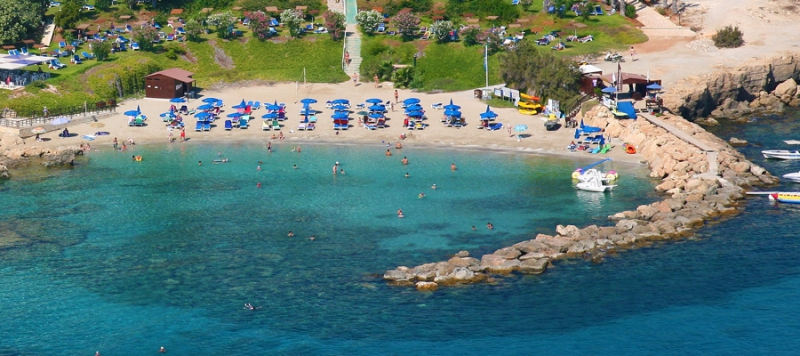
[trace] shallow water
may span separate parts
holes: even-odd
[[[795,300],[800,291],[795,239],[790,230],[772,229],[765,233],[763,214],[774,227],[795,224],[799,210],[775,208],[760,200],[750,202],[743,215],[702,231],[698,240],[621,253],[597,264],[581,260],[561,262],[544,275],[503,277],[496,283],[441,289],[434,293],[420,293],[408,288],[386,286],[378,276],[389,268],[441,260],[464,248],[477,255],[553,230],[555,224],[605,224],[609,214],[657,199],[643,167],[613,166],[624,176],[613,193],[591,194],[575,191],[567,175],[576,167],[588,163],[529,156],[449,150],[405,150],[387,159],[383,147],[305,146],[299,154],[282,145],[268,155],[263,144],[175,145],[169,148],[137,147],[135,153],[95,152],[77,169],[47,171],[47,175],[2,183],[1,238],[21,238],[16,247],[0,249],[0,355],[57,355],[68,354],[141,355],[165,346],[171,353],[199,355],[240,354],[497,354],[528,355],[532,353],[585,354],[785,353],[798,343]],[[331,175],[334,161],[340,161],[347,174]],[[246,301],[262,307],[256,313],[241,308]],[[219,151],[230,163],[211,164]],[[127,158],[132,153],[144,155],[144,162],[136,163]],[[399,163],[404,154],[412,161],[406,168]],[[407,214],[403,220],[395,216],[399,207]],[[489,220],[496,226],[492,232],[484,227]],[[449,168],[452,161],[460,167],[453,173]]]

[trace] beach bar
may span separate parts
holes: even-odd
[[[170,99],[184,96],[192,91],[192,87],[195,80],[192,77],[194,73],[177,68],[172,68],[153,73],[145,77],[145,92],[147,98],[153,98]]]

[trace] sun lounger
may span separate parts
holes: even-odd
[[[589,35],[581,38],[578,38],[577,41],[581,43],[586,43],[590,41],[593,41],[593,35]]]
[[[512,0],[512,5],[518,5],[520,4],[520,0]]]
[[[82,53],[84,61],[85,60],[93,59],[96,57],[92,54],[90,54],[84,51]]]
[[[364,122],[364,127],[369,130],[373,130],[377,129],[377,126],[375,124],[365,123]]]
[[[175,38],[174,34],[169,34],[166,36],[166,40],[169,41],[174,41]]]
[[[224,129],[228,131],[232,130],[232,124],[231,120],[225,120],[224,127]]]
[[[60,69],[66,67],[66,65],[59,62],[58,59],[54,59],[49,63],[56,69]]]
[[[262,130],[264,131],[268,131],[270,130],[272,126],[271,127],[271,122],[267,120],[263,120],[262,123]]]
[[[493,124],[489,124],[487,128],[488,128],[489,131],[494,131],[502,129],[503,125],[502,123],[491,123]]]
[[[275,130],[280,130],[281,128],[280,124],[279,124],[278,120],[273,120],[272,125],[272,129]]]
[[[590,15],[603,15],[604,13],[601,6],[600,5],[596,5],[593,11],[590,12]]]
[[[209,121],[204,121],[203,124],[203,131],[210,131],[211,127],[211,122]]]
[[[252,110],[257,110],[261,108],[261,102],[259,101],[255,101],[252,106]]]
[[[375,32],[382,33],[386,31],[385,24],[382,23],[378,25]]]
[[[71,60],[72,63],[77,64],[82,64],[82,62],[79,56],[80,55],[75,54]]]
[[[138,42],[132,42],[131,45],[132,50],[134,50],[135,51],[140,49],[139,44]]]
[[[312,123],[300,123],[298,127],[298,130],[313,130],[314,128],[314,124]]]
[[[435,103],[431,104],[431,108],[433,109],[437,109],[442,110],[444,109],[443,103],[439,102],[440,103]]]
[[[414,129],[417,130],[423,130],[425,128],[424,124],[420,121],[418,121],[414,123]]]
[[[183,27],[179,27],[174,31],[180,35],[185,35],[186,32],[185,31]]]

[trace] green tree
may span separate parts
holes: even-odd
[[[56,15],[54,20],[54,24],[62,29],[73,29],[80,20],[81,15],[80,11],[82,5],[76,1],[67,1],[62,4],[60,11]]]
[[[238,19],[229,11],[219,13],[215,13],[208,17],[207,22],[209,24],[216,27],[217,37],[225,39],[230,38],[232,34],[232,28]]]
[[[409,88],[414,80],[415,72],[415,67],[403,67],[405,68],[400,68],[392,73],[392,80],[395,88]]]
[[[107,11],[112,5],[112,0],[95,0],[95,6],[98,10],[103,11]]]
[[[392,18],[391,22],[398,28],[398,32],[406,39],[412,38],[414,34],[419,26],[420,21],[419,17],[408,11],[399,13]]]
[[[479,27],[475,26],[468,26],[461,29],[460,34],[463,40],[465,45],[470,46],[475,45],[479,43],[479,37],[481,32]]]
[[[455,27],[451,21],[435,21],[429,28],[432,36],[437,39],[438,42],[447,42],[451,39],[450,33],[455,30]]]
[[[287,9],[281,13],[280,17],[281,21],[289,30],[291,38],[297,38],[300,33],[300,31],[304,16],[302,11],[298,10]]]
[[[563,102],[578,94],[580,87],[580,74],[575,63],[567,59],[556,58],[551,51],[541,52],[527,41],[522,41],[516,48],[507,52],[500,58],[501,64],[501,74],[504,81],[510,86],[532,95],[558,100]]]
[[[141,29],[135,30],[132,36],[133,40],[139,43],[140,50],[145,51],[153,51],[155,47],[154,40],[159,37],[157,29],[148,26]]]
[[[111,44],[107,40],[102,42],[92,43],[92,51],[98,61],[102,61],[106,60],[109,56],[111,51]]]
[[[383,23],[383,16],[378,12],[374,10],[370,10],[368,11],[361,11],[357,13],[355,18],[362,32],[366,34],[373,34],[376,30],[379,24]]]
[[[205,28],[199,21],[195,19],[187,20],[184,25],[184,29],[186,33],[187,39],[190,41],[197,42],[201,40],[202,36],[205,32]]]
[[[327,30],[332,40],[334,41],[343,39],[345,35],[346,24],[346,18],[344,14],[339,12],[327,10],[323,15],[325,29]]]

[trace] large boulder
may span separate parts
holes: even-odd
[[[793,78],[789,78],[789,79],[781,83],[774,89],[773,94],[774,95],[781,98],[788,96],[789,97],[793,97],[798,92],[797,87],[797,82]]]
[[[519,269],[521,273],[532,274],[539,274],[543,273],[546,269],[549,263],[548,259],[544,258],[539,259],[531,259],[523,261],[520,264]]]
[[[511,247],[505,247],[503,248],[498,250],[493,253],[495,255],[500,256],[505,259],[514,259],[520,256],[521,252],[515,248]]]
[[[425,291],[430,292],[434,291],[438,289],[438,284],[434,282],[429,282],[421,281],[416,283],[416,289],[419,291]]]

